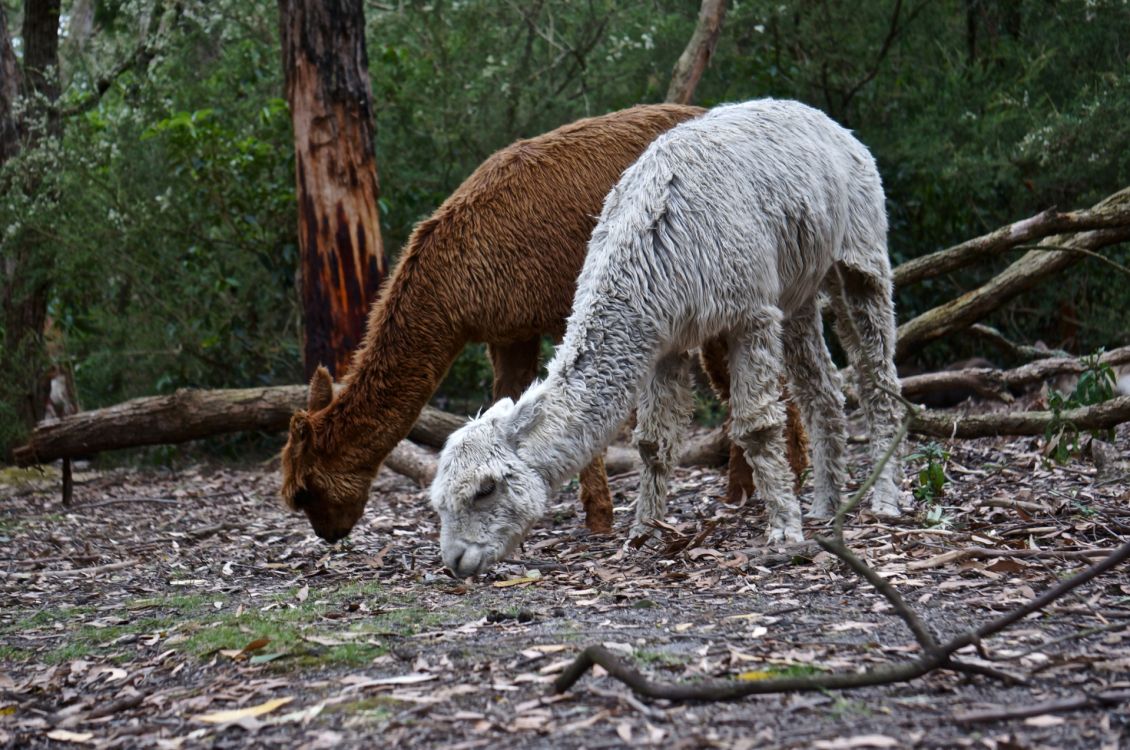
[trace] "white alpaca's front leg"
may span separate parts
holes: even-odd
[[[760,324],[744,332],[736,333],[731,344],[731,437],[742,448],[751,469],[755,486],[765,501],[769,518],[768,541],[772,543],[803,541],[800,506],[794,493],[786,456],[784,429],[786,419],[785,410],[780,401],[781,354],[782,348],[780,314],[774,307],[763,312]]]
[[[650,378],[645,381],[640,393],[634,438],[642,463],[639,491],[634,522],[629,535],[630,539],[655,533],[649,522],[663,517],[666,513],[667,479],[674,462],[680,436],[690,420],[693,408],[689,357],[684,354],[661,359]]]
[[[845,476],[846,423],[841,379],[824,341],[821,318],[814,302],[784,323],[785,363],[788,371],[792,394],[802,413],[811,439],[814,489],[810,517],[828,518],[840,507]]]

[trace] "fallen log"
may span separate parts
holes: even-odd
[[[970,391],[987,398],[1008,402],[1012,401],[1011,389],[1018,389],[1041,382],[1053,376],[1078,375],[1084,372],[1086,365],[1081,359],[1070,357],[1044,358],[1010,370],[986,368],[972,368],[908,376],[901,379],[901,390],[904,397],[913,401],[929,394],[947,390],[961,389]],[[1115,349],[1100,356],[1099,363],[1115,367],[1130,363],[1130,346]],[[855,399],[855,392],[849,392],[849,399]]]
[[[934,308],[899,326],[895,358],[903,359],[907,354],[931,341],[969,327],[1041,281],[1079,262],[1096,249],[1130,240],[1130,225],[1115,228],[1087,231],[1075,234],[1048,236],[1037,248],[1029,251],[999,274],[981,286],[949,302]],[[1094,211],[1117,211],[1130,206],[1130,187],[1106,198],[1094,207]]]
[[[975,438],[1005,435],[1020,436],[1032,436],[1043,435],[1051,428],[1061,424],[1079,431],[1109,429],[1130,420],[1130,396],[1121,396],[1099,404],[1056,412],[1050,411],[1033,411],[964,415],[938,411],[920,410],[913,417],[910,428],[913,433],[942,438]]]
[[[1111,204],[1104,201],[1092,208],[1068,212],[1059,212],[1051,209],[997,229],[989,233],[948,248],[909,260],[892,270],[895,286],[901,288],[972,264],[978,261],[1056,234],[1073,233],[1130,226],[1130,203],[1118,202]]]
[[[42,423],[32,431],[28,443],[13,450],[13,459],[21,466],[83,456],[103,451],[160,444],[180,443],[222,434],[245,431],[281,432],[287,429],[291,415],[306,404],[307,386],[277,386],[245,389],[182,389],[170,395],[134,399],[110,407],[78,413],[56,421]],[[426,406],[409,434],[409,440],[434,448],[441,447],[449,434],[464,423],[466,419]]]
[[[86,456],[105,451],[161,444],[173,444],[241,431],[281,432],[287,429],[291,415],[305,406],[307,387],[295,385],[242,389],[182,389],[171,395],[135,399],[109,407],[79,413],[37,426],[26,444],[13,450],[13,459],[21,466]],[[466,422],[465,418],[426,406],[406,439],[385,458],[384,466],[427,487],[434,477],[437,462],[434,454],[422,447],[441,448],[448,435]],[[679,464],[717,466],[726,463],[729,444],[727,435],[718,428],[688,442],[680,453]],[[610,474],[626,473],[640,467],[635,449],[611,445],[606,463]]]

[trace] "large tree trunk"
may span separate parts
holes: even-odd
[[[304,364],[307,378],[323,363],[338,378],[347,370],[352,353],[362,340],[368,307],[385,272],[377,202],[379,190],[374,152],[374,129],[361,0],[279,0],[283,64],[294,131],[303,306],[305,318]]]
[[[699,81],[712,56],[720,34],[726,11],[726,0],[702,0],[700,11],[695,30],[686,48],[676,63],[666,97],[667,102],[682,104],[690,104]]]
[[[15,106],[20,90],[20,73],[18,61],[11,43],[6,14],[3,5],[0,3],[0,166],[19,152],[20,130]]]
[[[3,260],[0,269],[0,326],[4,338],[0,345],[0,370],[9,383],[6,388],[14,404],[18,419],[29,429],[43,416],[50,382],[39,371],[42,355],[42,342],[53,263],[50,249],[42,246],[42,240],[24,231],[4,239]],[[22,74],[12,47],[6,18],[0,7],[0,165],[13,158],[24,148],[33,148],[43,139],[59,137],[60,121],[54,105],[58,95],[58,35],[60,0],[25,0],[21,35],[23,51]],[[8,175],[9,184],[0,185],[0,190],[18,190],[34,195],[41,188],[37,175],[18,175],[14,172]]]

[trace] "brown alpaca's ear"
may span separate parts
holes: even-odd
[[[310,412],[320,411],[331,404],[333,397],[333,382],[332,377],[327,369],[320,365],[316,370],[310,382],[307,407]]]

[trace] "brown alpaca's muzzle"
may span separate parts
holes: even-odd
[[[360,491],[352,491],[335,495],[321,491],[308,483],[307,487],[296,490],[292,495],[290,505],[293,509],[302,511],[306,516],[317,536],[329,543],[333,543],[342,539],[349,534],[362,515],[368,498],[368,484]]]

